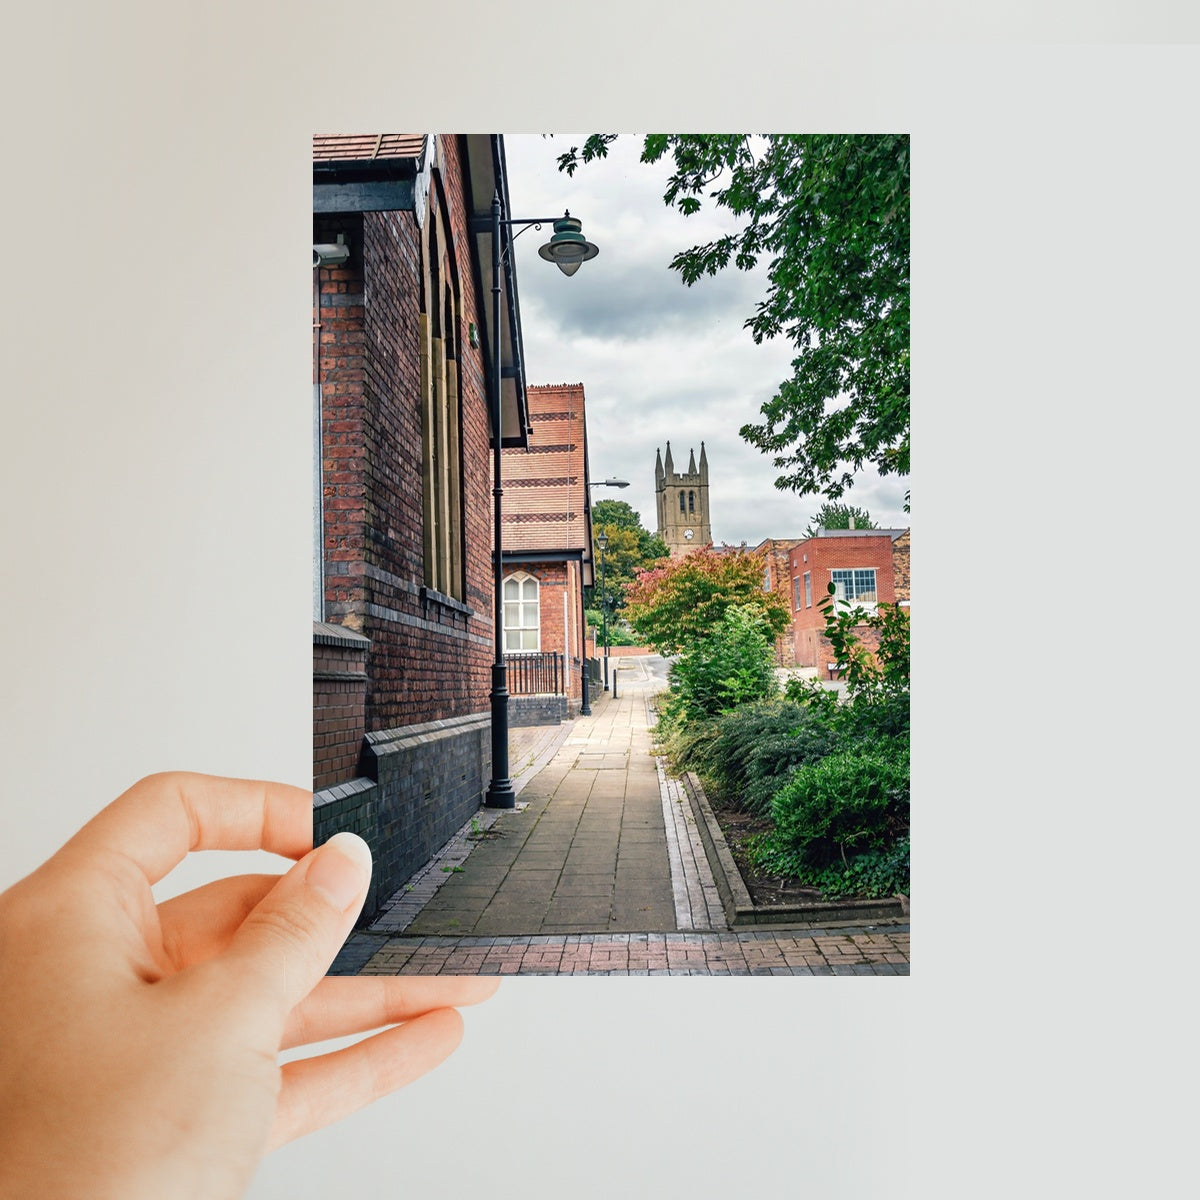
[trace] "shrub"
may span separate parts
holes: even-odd
[[[700,638],[686,648],[671,668],[672,686],[689,717],[710,717],[749,702],[773,696],[778,689],[774,668],[774,651],[768,624],[755,609],[749,606],[733,605],[725,611],[707,636]]]
[[[908,693],[910,680],[910,622],[908,610],[897,604],[878,604],[873,614],[858,606],[848,607],[837,601],[835,584],[829,583],[827,596],[818,604],[825,621],[825,636],[830,642],[835,660],[840,662],[850,698]],[[860,627],[871,629],[878,635],[878,648],[873,652],[867,649],[857,632]]]
[[[841,750],[799,768],[775,796],[771,806],[775,829],[769,840],[773,848],[794,854],[807,866],[824,866],[840,856],[843,866],[849,866],[848,853],[882,849],[907,831],[909,780],[907,752],[887,754],[872,750]]]
[[[814,711],[826,719],[834,719],[839,703],[836,691],[822,685],[819,680],[812,678],[791,678],[786,682],[784,694],[787,701]]]
[[[896,693],[881,693],[870,697],[860,696],[851,703],[839,705],[834,718],[839,737],[845,748],[856,746],[866,749],[890,742],[908,742],[910,730],[910,709],[908,692]]]
[[[772,795],[789,779],[795,767],[815,760],[835,749],[834,733],[818,712],[787,702],[770,701],[744,706],[712,721],[712,736],[693,747],[687,766],[701,774],[724,804],[762,815],[769,813]]]
[[[767,870],[780,876],[796,878],[803,883],[820,889],[824,898],[831,900],[847,897],[876,898],[910,893],[910,839],[905,835],[890,847],[879,850],[869,850],[857,855],[844,864],[840,861],[821,867],[813,867],[803,862],[795,852],[778,850],[771,845],[769,837],[759,839],[755,851],[756,861]]]

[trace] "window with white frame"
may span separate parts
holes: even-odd
[[[793,602],[795,611],[799,611],[802,607],[801,598],[801,577],[793,577]]]
[[[520,572],[505,578],[503,586],[503,619],[505,651],[509,653],[537,652],[540,648],[539,589],[538,580],[527,573]]]
[[[806,608],[812,606],[811,572],[806,572],[803,574],[804,594],[804,602]]]
[[[860,606],[872,611],[877,600],[876,581],[876,572],[874,568],[855,568],[851,569],[832,569],[831,578],[834,585],[837,601],[849,607]]]

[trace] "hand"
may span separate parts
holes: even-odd
[[[436,1066],[459,1044],[462,1024],[452,1006],[482,1001],[495,990],[495,981],[476,979],[323,977],[360,911],[369,881],[371,855],[360,838],[342,833],[312,852],[312,794],[286,785],[170,773],[142,780],[105,809],[38,870],[0,895],[0,1195],[17,1199],[241,1197],[263,1152],[348,1114]],[[261,848],[299,860],[285,875],[247,875],[218,881],[157,905],[150,889],[192,850]],[[391,1025],[389,1029],[335,1052],[278,1065],[279,1050]]]

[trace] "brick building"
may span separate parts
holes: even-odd
[[[833,661],[832,647],[824,635],[824,618],[819,606],[828,593],[829,583],[835,584],[839,600],[872,611],[877,603],[908,603],[908,557],[909,533],[908,529],[834,530],[821,529],[816,537],[795,541],[788,553],[788,573],[772,583],[776,591],[786,586],[793,614],[791,628],[783,637],[791,640],[791,662],[783,664],[815,668],[824,676]],[[872,645],[871,631],[862,630],[863,644]],[[902,586],[897,588],[897,576],[902,577]]]
[[[472,219],[489,216],[494,192],[509,213],[503,139],[493,135],[368,135],[316,137],[313,144],[314,608],[314,838],[318,844],[339,828],[355,830],[371,844],[376,865],[366,916],[430,857],[477,809],[490,774],[490,668],[494,654],[489,388],[493,355],[499,354],[502,371],[502,446],[526,446],[527,419],[515,274],[504,270],[500,329],[492,329],[491,225],[482,233]]]
[[[509,664],[510,718],[514,725],[552,722],[576,715],[581,708],[585,628],[583,588],[593,585],[592,535],[584,389],[581,383],[527,387],[526,395],[531,429],[528,448],[502,451],[504,495],[503,532],[505,652]]]
[[[763,590],[781,592],[791,605],[791,568],[790,557],[791,551],[802,539],[794,538],[788,539],[768,538],[759,543],[753,550],[764,558]],[[776,665],[787,667],[795,666],[795,642],[792,629],[788,627],[776,640]]]

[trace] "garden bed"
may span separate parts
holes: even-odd
[[[752,865],[745,851],[745,839],[770,827],[767,820],[725,810],[718,814],[711,805],[697,776],[692,772],[685,773],[683,782],[731,928],[760,924],[827,925],[835,923],[906,919],[909,909],[907,897],[862,900],[856,899],[824,900],[819,890],[762,873]]]

